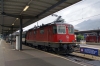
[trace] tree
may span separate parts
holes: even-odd
[[[77,34],[77,38],[76,36],[77,41],[83,40],[84,38],[84,36],[80,34],[78,36]]]

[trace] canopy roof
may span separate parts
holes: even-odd
[[[60,10],[73,4],[80,1],[81,0],[0,0],[0,4],[1,2],[0,7],[0,33],[2,33],[2,29],[3,29],[3,33],[11,33],[11,27],[13,26],[14,29],[13,30],[15,31],[19,29],[20,21],[21,20],[16,18],[22,18],[23,20],[23,27],[28,26],[28,25],[33,23],[51,14]],[[29,8],[25,11],[22,10],[27,6],[29,6]],[[12,25],[13,24],[15,25]]]

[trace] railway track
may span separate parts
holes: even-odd
[[[95,58],[95,56],[91,56],[91,58],[87,56],[87,54],[84,55],[84,54],[81,53],[77,53],[80,54],[80,55],[76,55],[77,52],[71,53],[71,54],[60,54],[61,57],[64,57],[72,61],[71,61],[79,63],[80,64],[84,65],[84,66],[99,66],[100,65],[100,57],[99,58],[97,57],[97,59]],[[59,55],[59,54],[56,54],[56,55]],[[53,53],[54,55],[55,53]],[[80,56],[82,54],[82,56]],[[52,53],[52,52],[49,52]],[[87,57],[86,56],[87,56]]]

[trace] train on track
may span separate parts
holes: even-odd
[[[45,24],[43,24],[40,26],[35,26],[35,27],[31,29],[26,32],[24,32],[22,36],[22,40],[23,44],[27,45],[28,46],[29,46],[43,50],[48,51],[53,51],[60,54],[64,53],[65,55],[65,53],[68,54],[73,52],[76,47],[78,47],[78,45],[74,42],[76,42],[76,38],[74,33],[74,29],[73,25],[65,23],[64,19],[60,18],[62,17],[60,15],[54,22],[43,25]]]
[[[75,47],[77,47],[77,46],[75,42],[76,41],[75,38],[74,29],[73,25],[69,24],[66,24],[62,18],[61,20],[61,16],[57,18],[57,20],[51,23],[40,26],[35,27],[31,29],[26,32],[25,43],[27,45],[37,48],[48,51],[53,51],[59,53],[69,53],[73,52]]]
[[[100,42],[100,36],[96,36],[98,35],[95,33],[88,33],[85,35],[87,35],[85,39],[87,43],[88,42],[97,42],[95,43]]]

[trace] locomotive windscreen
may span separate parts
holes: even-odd
[[[64,25],[57,25],[57,33],[60,34],[66,34],[66,26]]]
[[[69,25],[71,26],[68,26],[68,30],[69,34],[74,34],[74,30],[73,26]]]
[[[66,34],[66,26],[64,25],[56,25],[58,26],[53,26],[53,33],[56,34]]]

